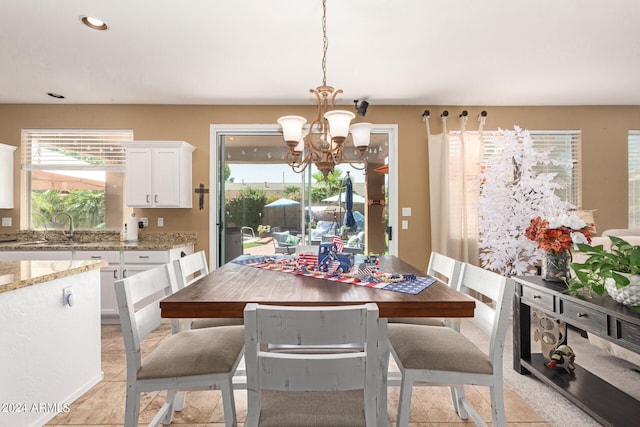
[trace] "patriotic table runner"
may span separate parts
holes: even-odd
[[[252,267],[318,278],[330,281],[334,281],[356,285],[416,295],[436,281],[433,277],[421,277],[410,274],[398,274],[380,273],[368,275],[363,275],[317,272],[317,255],[314,263],[314,256],[301,254],[300,256],[262,256],[242,255],[236,258],[232,262]],[[364,257],[356,257],[356,267]]]

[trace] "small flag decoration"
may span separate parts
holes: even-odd
[[[332,240],[332,244],[336,246],[338,252],[342,253],[344,249],[344,245],[342,240],[340,236],[334,236]]]

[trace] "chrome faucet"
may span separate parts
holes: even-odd
[[[65,215],[68,217],[69,223],[69,228],[67,231],[63,231],[64,235],[70,240],[68,241],[73,241],[74,233],[74,225],[73,218],[71,214],[65,211],[59,211],[54,213],[51,219],[51,222],[55,222],[56,217],[60,215]]]

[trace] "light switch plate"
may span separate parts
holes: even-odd
[[[157,220],[157,226],[159,227],[163,227],[164,225],[164,218],[160,217]]]
[[[409,207],[404,207],[406,208],[402,208],[402,216],[406,217],[410,217],[412,215],[411,211],[413,210]]]
[[[403,230],[407,230],[409,227],[409,221],[407,220],[403,220],[402,223],[402,228]]]
[[[12,218],[10,217],[2,217],[2,226],[5,227],[11,227],[12,225]]]

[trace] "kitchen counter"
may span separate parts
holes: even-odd
[[[76,236],[73,242],[62,239],[57,235],[50,232],[54,238],[46,240],[42,234],[22,235],[14,241],[0,242],[0,251],[9,251],[13,250],[30,251],[55,250],[53,251],[88,250],[120,251],[127,250],[168,250],[196,244],[196,237],[195,233],[140,233],[140,240],[136,242],[121,242],[113,238],[117,233],[84,232],[76,230]]]
[[[107,261],[86,260],[68,261],[63,261],[22,261],[0,262],[0,294],[33,285],[73,275],[107,266]]]
[[[108,264],[102,260],[58,261],[0,261],[0,340],[2,347],[0,354],[0,365],[3,369],[0,399],[8,410],[0,411],[0,426],[43,426],[59,412],[68,412],[73,402],[102,380],[101,361],[100,268]]]

